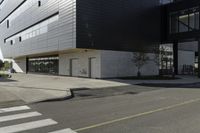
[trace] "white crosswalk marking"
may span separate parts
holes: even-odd
[[[42,118],[41,119],[42,115],[41,113],[35,111],[31,111],[31,108],[27,106],[15,106],[17,107],[1,108],[0,109],[0,133],[15,133],[23,131],[28,132],[27,130],[33,132],[39,128],[46,128],[50,131],[52,131],[48,133],[78,133],[69,128],[54,131],[54,126],[52,125],[56,125],[59,124],[55,121],[49,118]],[[26,119],[26,122],[23,122],[22,124],[23,119]],[[41,116],[41,117],[39,117],[37,116]],[[38,130],[37,133],[39,133]],[[19,111],[24,111],[22,112]]]
[[[43,115],[37,112],[27,112],[29,113],[24,113],[12,115],[4,116],[0,117],[0,123],[3,122],[14,120],[26,118],[38,116]]]
[[[18,106],[16,107],[4,108],[0,108],[0,114],[3,113],[13,112],[16,111],[28,110],[31,108],[27,106]]]
[[[49,132],[50,133],[77,133],[69,128],[66,129],[58,130],[59,131]]]
[[[5,127],[1,127],[0,129],[0,133],[14,133],[22,131],[24,131],[32,129],[39,128],[43,127],[57,124],[57,122],[51,119],[44,119],[46,120],[41,120],[37,121],[29,122],[16,125],[13,125]]]

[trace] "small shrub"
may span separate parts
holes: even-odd
[[[6,61],[4,63],[3,69],[6,71],[10,69],[11,67],[12,69],[12,64],[10,62]]]

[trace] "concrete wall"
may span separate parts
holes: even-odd
[[[79,76],[82,77],[89,77],[89,58],[91,58],[95,57],[96,59],[95,72],[97,76],[96,78],[108,78],[130,76],[136,76],[137,74],[137,69],[132,61],[133,55],[131,52],[108,51],[88,50],[87,52],[83,50],[80,51],[71,53],[61,54],[59,56],[59,74],[62,75],[70,75],[70,59],[78,59],[79,64],[78,68]],[[158,68],[153,61],[150,61],[141,69],[142,75],[157,75],[158,73]],[[152,53],[147,55],[152,58],[153,57]]]
[[[76,76],[81,77],[90,77],[90,67],[89,63],[91,58],[95,58],[95,62],[92,64],[94,65],[93,70],[93,75],[95,75],[96,76],[92,78],[113,78],[117,77],[136,76],[137,74],[137,69],[132,61],[133,55],[131,52],[108,51],[93,50],[75,49],[72,51],[67,51],[59,54],[59,75],[62,75],[71,76],[71,60],[75,59],[77,60],[77,64],[75,67],[75,71],[79,74]],[[157,75],[158,73],[158,68],[153,61],[149,61],[141,70],[142,75]],[[26,72],[26,58],[21,58],[19,59],[15,59],[13,64],[13,68],[18,72]],[[153,57],[152,53],[147,55],[152,58]]]
[[[0,60],[4,61],[2,60],[4,60],[1,48],[0,46]]]
[[[101,68],[102,78],[122,77],[127,76],[136,76],[137,74],[137,69],[134,63],[132,62],[133,54],[132,52],[127,52],[109,51],[102,51],[101,56]],[[142,75],[158,75],[158,69],[159,69],[153,61],[149,61],[141,70]],[[148,54],[151,59],[153,56],[152,54]]]
[[[21,73],[26,73],[26,58],[21,58],[13,60],[13,67],[16,72]]]
[[[81,77],[89,77],[89,58],[91,58],[95,57],[97,59],[96,62],[96,67],[97,65],[95,72],[97,76],[96,78],[101,78],[101,67],[100,63],[101,63],[100,51],[94,50],[76,50],[78,51],[74,52],[62,54],[59,55],[59,74],[62,75],[70,75],[70,60],[73,59],[78,59],[78,70],[77,70],[79,74],[77,74]]]
[[[190,65],[194,66],[195,60],[195,52],[191,51],[185,51],[179,50],[178,53],[178,68],[179,70],[178,71],[180,75],[182,72],[183,65]]]

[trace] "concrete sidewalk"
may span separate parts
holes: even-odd
[[[10,92],[24,101],[28,103],[32,103],[41,101],[52,100],[57,100],[66,98],[71,97],[71,93],[70,89],[79,88],[100,88],[120,86],[124,86],[129,85],[129,84],[112,81],[102,80],[91,79],[81,78],[68,77],[56,76],[43,75],[25,74],[13,74],[12,78],[7,80],[0,80],[0,88],[1,88],[9,92]]]
[[[118,79],[102,80],[97,79],[79,78],[72,77],[56,76],[43,75],[27,74],[14,74],[11,79],[5,80],[0,80],[0,87],[1,91],[5,91],[9,92],[16,97],[28,103],[32,103],[42,101],[67,98],[71,96],[71,92],[70,89],[85,88],[93,89],[97,89],[115,87],[130,86],[134,87],[138,87],[137,84],[148,83],[170,83],[168,84],[174,83],[178,84],[195,83],[200,82],[200,79],[196,78],[197,77],[186,76],[182,76],[181,79],[173,80],[122,80]],[[7,99],[3,97],[4,101]],[[6,95],[6,94],[1,93],[1,94]],[[10,100],[9,98],[8,101]]]
[[[19,104],[25,103],[22,101],[24,100],[22,100],[18,97],[9,91],[1,87],[0,88],[0,107],[7,107],[13,105],[11,104],[16,104],[14,105]]]
[[[16,87],[35,88],[49,89],[56,90],[65,90],[75,88],[100,88],[105,87],[122,86],[129,85],[129,83],[125,83],[112,80],[101,80],[97,79],[81,78],[72,77],[56,76],[45,75],[27,74],[14,74],[10,80],[10,82],[0,82],[0,85],[14,86]]]

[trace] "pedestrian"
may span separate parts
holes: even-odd
[[[12,78],[12,74],[10,73],[12,73],[12,69],[9,69],[8,72],[8,78]]]

